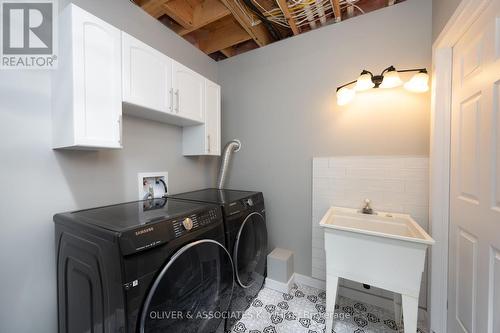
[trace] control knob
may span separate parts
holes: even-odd
[[[188,217],[189,218],[185,218],[182,223],[183,227],[187,230],[191,230],[193,227],[193,223],[192,219]]]
[[[247,205],[251,207],[254,206],[254,203],[252,199],[250,197],[247,201]]]

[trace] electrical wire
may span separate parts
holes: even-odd
[[[290,17],[295,23],[299,27],[310,25],[314,22],[335,14],[330,0],[324,0],[320,1],[312,0],[290,0],[287,4],[290,13]],[[252,2],[258,7],[267,20],[282,27],[289,28],[291,27],[279,4],[278,7],[271,9],[265,9],[259,2],[259,0],[253,0]],[[348,7],[352,7],[358,10],[364,15],[364,11],[356,3],[360,0],[341,0],[339,3],[341,7],[341,10]]]

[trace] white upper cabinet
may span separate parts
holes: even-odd
[[[205,80],[205,114],[206,138],[207,142],[206,147],[207,154],[212,155],[221,155],[221,101],[220,86],[208,80]]]
[[[172,60],[165,55],[156,50],[126,33],[122,32],[123,90],[123,101],[132,104],[153,110],[172,113],[172,87],[171,82]]]
[[[191,120],[200,123],[204,123],[204,78],[200,75],[180,63],[173,61],[173,71],[172,82],[174,98],[173,105],[174,113],[183,118]]]
[[[105,22],[74,5],[70,4],[61,14],[59,30],[60,39],[59,52],[59,68],[54,71],[52,80],[53,110],[53,148],[77,148],[86,149],[109,148],[121,148],[122,83],[121,78],[121,35],[119,30]]]
[[[205,90],[204,99],[205,122],[203,125],[184,127],[183,130],[183,155],[187,156],[200,155],[221,155],[221,101],[220,86],[206,79],[204,81]]]
[[[220,143],[220,87],[197,73],[137,39],[107,23],[73,4],[69,4],[60,14],[59,35],[59,68],[53,72],[52,85],[53,107],[52,117],[53,127],[53,148],[79,149],[122,148],[122,107],[124,113],[138,117],[183,126],[183,145],[184,155],[220,155],[221,150]]]

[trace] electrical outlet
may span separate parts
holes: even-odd
[[[168,193],[168,172],[164,171],[165,172],[156,172],[138,173],[138,194],[139,200],[142,200],[154,198],[160,198]]]

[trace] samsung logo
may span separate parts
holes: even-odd
[[[135,235],[138,236],[154,231],[154,228],[152,227],[148,227],[150,228],[146,228],[135,232]]]

